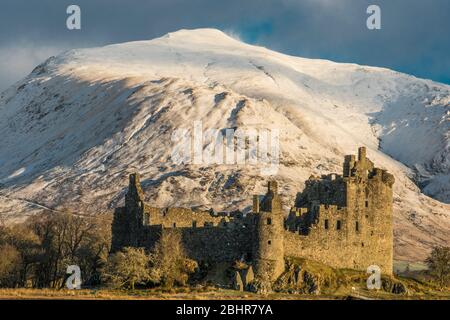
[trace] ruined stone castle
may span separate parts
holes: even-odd
[[[283,273],[285,266],[285,257],[298,257],[314,260],[336,268],[347,268],[365,271],[371,265],[378,265],[384,274],[392,274],[393,265],[392,190],[394,177],[385,170],[374,167],[374,163],[366,157],[366,148],[360,147],[357,158],[352,154],[345,157],[342,175],[332,174],[319,177],[310,176],[303,191],[297,194],[295,204],[287,215],[283,211],[277,182],[270,181],[265,196],[254,196],[252,212],[244,214],[240,212],[218,213],[211,211],[199,211],[186,208],[160,208],[152,207],[145,203],[138,174],[130,175],[129,188],[125,198],[125,206],[116,209],[112,228],[113,233],[112,246],[113,252],[127,246],[152,248],[162,234],[170,230],[177,229],[181,233],[184,246],[189,257],[198,261],[234,263],[237,259],[250,262],[254,271],[255,277],[271,281],[275,280]]]

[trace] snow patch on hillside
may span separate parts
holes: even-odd
[[[27,77],[0,95],[0,214],[26,215],[47,208],[90,214],[110,211],[123,200],[129,172],[140,171],[149,204],[157,206],[194,206],[219,210],[250,209],[252,194],[263,193],[268,177],[261,177],[259,166],[219,165],[176,165],[171,160],[171,133],[178,128],[192,128],[194,121],[202,121],[203,129],[248,128],[280,128],[280,166],[277,174],[285,206],[289,207],[309,176],[342,171],[343,155],[355,152],[360,145],[368,146],[368,156],[379,166],[395,174],[395,259],[422,260],[433,245],[450,243],[450,160],[450,87],[445,85],[380,68],[287,56],[267,49],[242,43],[215,29],[180,30],[154,40],[111,45],[100,48],[73,50],[49,59],[38,67]]]

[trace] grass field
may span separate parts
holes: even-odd
[[[141,290],[108,290],[104,289],[98,290],[65,290],[43,289],[0,289],[0,299],[13,300],[27,299],[60,300],[257,300],[261,299],[268,300],[310,300],[325,299],[329,300],[344,299],[386,299],[403,300],[418,299],[422,300],[437,299],[450,299],[450,292],[429,292],[422,294],[397,295],[380,291],[356,290],[342,288],[333,294],[325,295],[307,295],[276,293],[266,295],[262,295],[246,292],[209,287],[205,288],[180,288],[168,290],[155,289]]]
[[[396,294],[381,290],[368,290],[366,284],[367,274],[359,271],[343,269],[336,270],[320,263],[304,259],[292,258],[290,262],[300,266],[304,270],[315,275],[317,279],[321,279],[322,286],[319,295],[276,293],[264,295],[227,289],[223,289],[223,286],[214,286],[203,284],[187,287],[178,287],[167,289],[159,288],[130,290],[115,290],[102,288],[96,289],[69,290],[43,289],[0,289],[0,299],[7,300],[34,299],[57,300],[261,300],[310,300],[325,299],[329,300],[350,299],[362,299],[405,300],[418,299],[422,300],[437,299],[450,300],[450,287],[442,292],[422,275],[423,265],[419,264],[396,262],[397,270],[402,271],[408,266],[409,272],[395,277],[384,277],[383,279],[392,282],[402,282],[407,289],[407,293],[401,294]],[[220,265],[212,271],[207,279],[212,283],[226,283],[230,280],[225,278],[227,265]]]

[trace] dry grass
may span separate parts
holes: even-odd
[[[162,288],[127,290],[98,289],[68,290],[40,289],[0,289],[0,299],[45,299],[50,300],[54,299],[63,300],[257,300],[261,299],[268,300],[313,300],[322,299],[330,300],[354,298],[400,300],[418,299],[418,300],[441,299],[450,300],[450,288],[442,292],[436,287],[425,281],[403,277],[389,278],[393,281],[401,281],[408,289],[409,293],[400,295],[386,292],[381,290],[368,290],[366,286],[367,274],[358,271],[344,269],[336,270],[320,263],[303,259],[291,258],[289,262],[301,266],[303,270],[320,276],[322,287],[322,295],[291,294],[287,293],[275,293],[263,295],[247,292],[242,292],[205,285],[200,285],[188,287]],[[226,272],[226,265],[220,265],[212,274],[217,282]]]
[[[331,299],[334,297],[318,296],[307,296],[280,294],[259,295],[247,292],[243,292],[214,288],[178,288],[169,290],[154,289],[144,290],[108,290],[104,289],[96,290],[63,290],[41,289],[0,289],[0,299],[14,299],[18,300],[22,299],[65,300],[244,300],[273,299],[293,300],[304,299]]]
[[[267,295],[260,295],[247,292],[241,292],[210,287],[204,288],[181,288],[166,290],[159,289],[137,290],[109,290],[105,289],[93,290],[63,290],[41,289],[0,289],[0,299],[13,300],[32,300],[36,299],[43,300],[257,300],[261,299],[268,300],[328,300],[345,299],[351,296],[358,298],[377,299],[407,300],[416,299],[422,300],[437,299],[450,299],[450,292],[444,292],[432,291],[419,294],[407,295],[397,295],[380,291],[370,291],[366,289],[348,290],[342,288],[333,294],[325,295],[304,295],[275,293]]]

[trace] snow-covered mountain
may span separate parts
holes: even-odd
[[[110,211],[123,199],[129,172],[140,171],[149,203],[158,206],[204,206],[219,210],[244,209],[250,207],[252,193],[263,193],[268,177],[261,176],[258,166],[226,165],[176,164],[171,160],[173,130],[192,127],[195,121],[202,121],[203,128],[280,128],[280,166],[277,174],[286,207],[292,205],[297,191],[301,191],[305,180],[312,174],[340,172],[344,154],[355,153],[358,146],[367,145],[369,157],[379,166],[387,169],[395,175],[395,259],[418,260],[424,258],[432,245],[450,245],[450,103],[450,86],[420,79],[386,69],[288,56],[263,48],[242,43],[215,29],[183,30],[149,41],[132,42],[91,49],[73,50],[51,58],[34,70],[30,75],[0,95],[0,212],[5,216],[17,218],[47,208],[87,214],[98,214]]]

